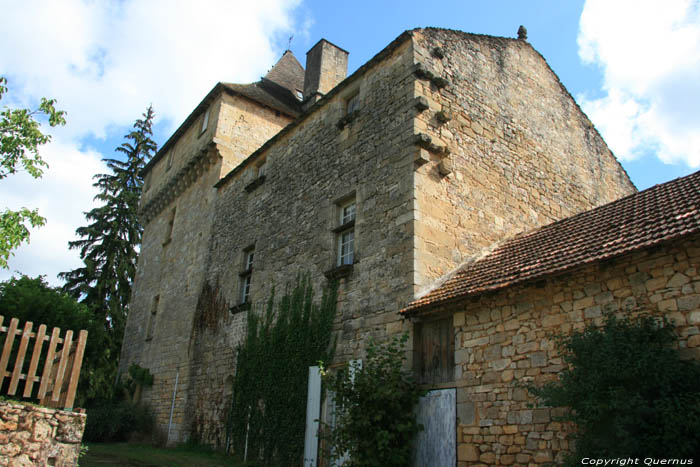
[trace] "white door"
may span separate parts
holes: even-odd
[[[417,410],[417,421],[425,427],[417,436],[415,444],[414,459],[414,467],[450,467],[456,465],[456,389],[435,390],[431,391],[425,396],[420,399]]]

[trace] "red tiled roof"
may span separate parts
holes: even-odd
[[[606,259],[700,231],[700,171],[688,176],[659,185],[599,207],[545,226],[527,234],[510,239],[485,257],[465,266],[443,284],[410,304],[400,312],[408,314],[425,311],[437,305],[472,295],[495,290],[526,281],[561,272],[580,265]]]

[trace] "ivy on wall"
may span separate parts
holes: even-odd
[[[233,398],[229,426],[234,452],[241,457],[247,453],[247,459],[259,459],[266,466],[300,465],[303,457],[307,390],[308,367],[315,365],[321,360],[330,362],[335,346],[332,336],[332,326],[336,311],[337,297],[337,284],[332,284],[324,290],[320,305],[314,303],[314,294],[309,277],[299,279],[291,293],[287,293],[276,304],[273,293],[262,316],[250,311],[248,315],[248,326],[246,340],[239,348],[233,387]]]

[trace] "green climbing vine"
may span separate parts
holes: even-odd
[[[265,465],[300,465],[303,457],[308,368],[321,360],[330,362],[335,345],[332,336],[332,326],[336,311],[337,285],[330,285],[324,291],[320,304],[315,304],[313,291],[309,277],[299,279],[291,293],[287,293],[276,303],[273,292],[262,316],[250,310],[248,317],[248,328],[245,342],[239,347],[233,387],[233,398],[229,426],[234,452],[240,456],[247,452],[248,459],[258,459]]]

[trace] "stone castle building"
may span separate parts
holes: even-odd
[[[638,199],[635,188],[594,127],[541,56],[524,38],[510,39],[430,28],[406,31],[347,78],[347,52],[323,39],[307,53],[305,70],[289,50],[259,82],[248,84],[217,83],[146,167],[141,206],[145,229],[120,365],[122,373],[134,362],[154,373],[154,385],[141,396],[155,409],[158,426],[170,443],[182,441],[194,432],[209,444],[224,444],[224,423],[235,366],[235,350],[245,332],[247,310],[266,300],[273,286],[282,287],[307,271],[318,289],[330,278],[340,279],[336,358],[339,363],[362,357],[367,339],[411,331],[414,349],[413,362],[426,385],[456,394],[454,426],[458,464],[547,463],[569,447],[548,413],[527,409],[528,396],[517,391],[515,379],[551,377],[562,364],[545,334],[548,330],[569,331],[599,317],[603,307],[634,309],[642,303],[672,308],[684,318],[688,348],[700,322],[697,239],[640,254],[649,242],[617,250],[602,259],[575,246],[626,245],[624,240],[593,235],[634,214],[634,203],[615,208],[609,216],[593,209],[621,198]],[[218,315],[204,318],[198,311],[198,298],[204,290],[221,290],[227,304]],[[639,286],[653,280],[657,291],[669,287],[660,277],[678,284],[678,294],[688,297],[682,314],[679,296],[657,298]],[[450,274],[464,264],[479,278],[484,264],[493,282],[471,285],[469,273]],[[649,261],[649,269],[630,272],[634,261]],[[578,243],[567,244],[571,232],[587,232]],[[586,273],[563,277],[560,273],[579,267]],[[632,254],[631,259],[608,262],[617,254]],[[551,223],[567,218],[584,220],[578,223]],[[445,350],[437,360],[431,352],[441,346]],[[672,237],[656,235],[659,245]],[[700,226],[696,212],[688,220]],[[590,219],[594,230],[581,230]],[[545,233],[555,231],[555,243]]]

